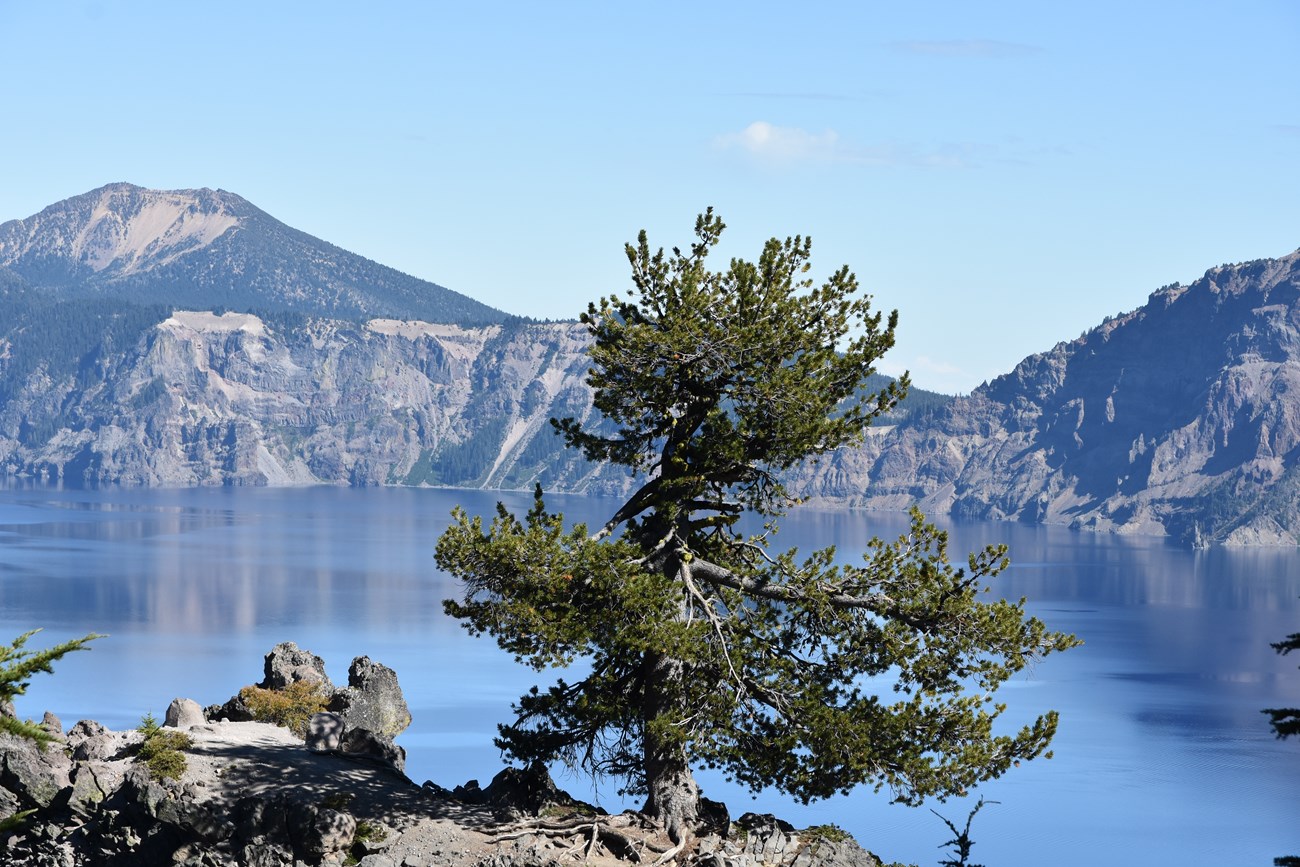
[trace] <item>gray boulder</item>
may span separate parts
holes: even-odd
[[[202,725],[207,723],[202,707],[196,702],[186,698],[175,698],[167,708],[163,726],[183,729],[187,729],[197,725]]]
[[[80,720],[70,729],[67,736],[67,742],[72,751],[72,757],[78,761],[101,761],[116,755],[120,747],[124,745],[121,736],[110,731],[104,725],[92,720]]]
[[[49,808],[71,784],[70,773],[72,769],[72,761],[62,749],[55,745],[44,748],[27,739],[5,734],[0,736],[0,786],[17,795],[24,807]]]
[[[52,737],[58,740],[64,740],[64,734],[61,720],[52,712],[47,710],[44,713],[40,727]]]
[[[226,721],[233,722],[249,722],[255,720],[255,716],[241,695],[236,694],[223,704],[214,704],[204,708],[204,715],[209,721],[216,722]]]
[[[361,728],[390,739],[394,738],[408,727],[412,719],[395,672],[390,668],[362,656],[354,659],[349,670],[349,685],[336,691],[328,708],[341,716],[347,729]]]
[[[338,751],[344,754],[371,759],[390,765],[398,771],[404,773],[405,750],[390,738],[384,737],[364,728],[348,728],[343,733]]]
[[[322,712],[313,715],[309,721],[305,744],[310,752],[327,752],[336,751],[340,749],[345,727],[343,719],[338,713]]]
[[[294,642],[283,642],[278,644],[266,655],[264,663],[264,680],[258,685],[265,689],[283,689],[292,683],[303,681],[318,684],[326,694],[333,692],[335,688],[326,673],[323,659],[312,652],[300,649]]]
[[[314,858],[323,859],[348,850],[356,833],[357,824],[355,818],[348,813],[328,808],[314,810],[309,822],[295,830],[299,831],[302,847],[306,854]]]

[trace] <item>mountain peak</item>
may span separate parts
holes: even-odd
[[[180,256],[208,245],[237,224],[253,208],[236,195],[208,189],[155,191],[119,181],[50,206],[34,216],[0,225],[0,266],[20,266],[25,259],[63,258],[71,266],[98,274],[123,276],[165,265]]]
[[[156,191],[125,184],[115,184],[97,190],[92,206],[77,215],[75,235],[71,237],[66,252],[96,272],[110,270],[123,275],[164,265],[187,252],[207,246],[240,221],[223,197],[206,190]]]
[[[55,300],[95,295],[208,309],[215,307],[237,310],[285,310],[317,315],[357,318],[390,317],[467,324],[499,323],[506,315],[446,288],[395,271],[284,225],[236,194],[210,189],[153,190],[120,181],[59,202],[26,219],[0,223],[0,268],[6,268]]]

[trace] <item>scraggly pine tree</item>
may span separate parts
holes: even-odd
[[[946,537],[915,514],[910,532],[892,544],[873,539],[861,566],[838,564],[832,547],[805,557],[768,548],[775,520],[792,501],[781,482],[784,470],[862,438],[866,425],[904,397],[907,380],[868,395],[859,387],[894,340],[896,312],[882,322],[846,266],[817,287],[807,276],[811,244],[805,237],[768,241],[756,263],[734,259],[723,272],[707,271],[706,258],[725,227],[711,210],[699,217],[690,250],[652,251],[644,234],[626,248],[635,289],[592,305],[581,318],[594,338],[589,379],[605,428],[569,418],[552,422],[567,443],[590,460],[626,466],[645,481],[595,534],[546,510],[539,487],[533,509],[521,520],[500,505],[490,527],[459,510],[437,546],[437,563],[463,583],[464,600],[445,602],[447,612],[538,670],[586,660],[590,673],[521,697],[513,724],[500,726],[499,747],[521,763],[554,761],[627,780],[627,791],[646,795],[645,812],[680,842],[699,820],[699,795],[691,764],[720,769],[755,792],[771,785],[807,802],[863,784],[887,785],[904,803],[959,793],[1047,750],[1058,720],[1051,711],[1011,736],[994,734],[992,725],[1004,708],[991,697],[1000,684],[1042,655],[1077,643],[1024,614],[1022,603],[978,601],[987,579],[1006,566],[1005,549],[990,547],[955,569],[947,558]],[[748,511],[765,517],[762,531],[745,535],[738,520]],[[882,678],[892,679],[892,698],[873,694]]]

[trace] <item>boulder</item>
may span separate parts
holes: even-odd
[[[91,720],[80,720],[70,729],[67,736],[67,744],[72,750],[72,758],[78,761],[101,761],[115,757],[126,745],[125,739],[121,734],[112,732],[98,722]]]
[[[40,727],[52,737],[58,740],[64,740],[64,735],[63,728],[60,718],[53,713],[47,710],[44,713]]]
[[[202,725],[207,723],[202,707],[196,702],[186,698],[175,698],[167,708],[163,725],[169,727],[187,729],[197,725]]]
[[[363,728],[348,728],[343,733],[338,751],[344,754],[377,760],[390,765],[398,771],[404,773],[405,750],[390,739]]]
[[[226,721],[233,722],[250,722],[255,720],[255,716],[240,694],[236,694],[223,704],[214,704],[204,708],[204,715],[209,721],[216,722]]]
[[[265,689],[283,689],[293,682],[304,681],[319,684],[326,694],[333,692],[335,688],[328,677],[322,658],[309,651],[299,649],[295,642],[283,642],[278,644],[266,655],[264,663],[264,678],[259,686]]]
[[[390,739],[395,737],[408,727],[412,719],[394,670],[363,656],[354,659],[349,669],[349,682],[347,687],[336,691],[329,704],[329,709],[341,716],[347,729],[361,728]]]
[[[27,739],[5,734],[0,736],[0,785],[18,796],[24,808],[35,807],[48,808],[71,786],[70,772],[73,764],[62,749],[55,745],[44,748]]]
[[[537,815],[548,806],[570,806],[576,803],[569,795],[558,788],[545,766],[539,763],[527,769],[508,767],[499,772],[485,789],[478,790],[478,802],[495,806],[513,808],[531,815]],[[467,793],[478,786],[471,780],[464,789]]]
[[[348,813],[328,808],[321,808],[312,811],[311,819],[303,827],[291,828],[291,832],[296,831],[304,851],[308,856],[319,859],[325,859],[337,853],[347,852],[355,835],[357,826],[355,818]]]
[[[343,719],[339,714],[330,712],[321,712],[313,715],[309,720],[306,738],[306,745],[309,751],[316,752],[327,752],[336,751],[340,749],[345,728]]]

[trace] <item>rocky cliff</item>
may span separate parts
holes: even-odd
[[[977,518],[1054,523],[1122,533],[1169,534],[1190,544],[1295,545],[1300,532],[1300,252],[1281,258],[1213,269],[1192,284],[1162,287],[1140,308],[1021,362],[1014,370],[922,418],[873,432],[864,449],[838,455],[798,481],[805,494],[842,499],[867,508],[900,509],[917,502],[925,511]]]
[[[364,323],[310,318],[266,319],[250,314],[174,311],[118,346],[97,345],[89,360],[59,369],[46,361],[33,365],[11,385],[9,399],[0,403],[0,468],[9,475],[77,485],[166,485],[431,484],[526,488],[537,482],[585,490],[599,484],[598,473],[575,455],[565,455],[547,420],[553,416],[586,417],[591,411],[584,329],[575,324],[507,324],[474,328],[381,318]]]

